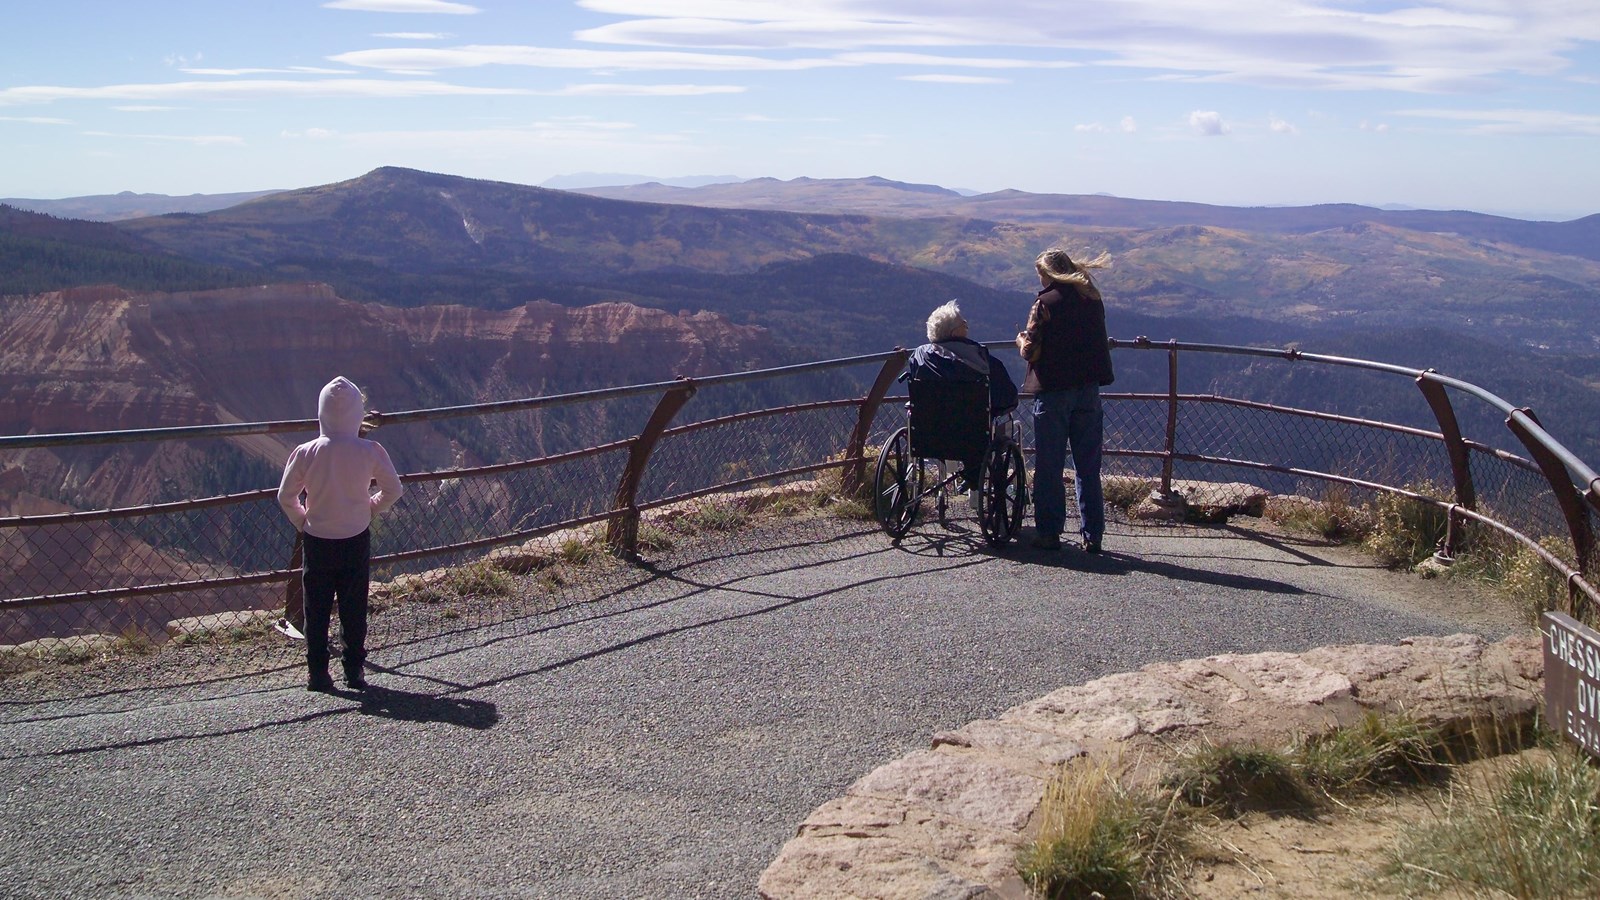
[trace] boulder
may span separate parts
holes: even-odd
[[[1541,705],[1543,660],[1539,634],[1531,632],[1491,644],[1474,635],[1409,638],[1392,645],[1327,646],[1302,653],[1229,654],[1152,666],[1063,688],[987,719],[935,736],[931,750],[917,751],[864,775],[841,797],[813,811],[758,880],[762,898],[1018,898],[1027,896],[1014,864],[1053,767],[1085,754],[1110,761],[1152,757],[1127,750],[1157,750],[1174,739],[1218,742],[1283,741],[1329,726],[1354,723],[1370,712],[1406,713],[1449,726],[1529,721]]]

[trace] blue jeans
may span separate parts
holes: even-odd
[[[1077,388],[1039,393],[1034,400],[1033,416],[1036,447],[1034,494],[1036,531],[1041,535],[1059,536],[1064,527],[1066,515],[1063,475],[1069,444],[1076,476],[1076,493],[1081,535],[1088,540],[1099,541],[1104,531],[1104,504],[1100,471],[1102,458],[1103,414],[1098,385],[1092,384]]]

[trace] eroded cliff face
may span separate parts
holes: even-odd
[[[55,433],[313,418],[318,389],[335,375],[347,376],[367,390],[370,407],[390,411],[506,399],[733,371],[772,362],[776,350],[768,332],[711,314],[677,315],[616,302],[575,309],[544,302],[498,311],[452,306],[400,309],[341,300],[327,285],[311,283],[187,293],[135,293],[108,286],[0,299],[0,434]],[[0,460],[0,469],[22,469],[20,490],[0,492],[0,515],[13,514],[19,497],[39,496],[77,508],[115,506],[269,486],[289,447],[310,434],[217,442],[115,446],[63,454],[37,450]],[[472,460],[475,454],[444,430],[415,429],[394,437],[412,467]]]

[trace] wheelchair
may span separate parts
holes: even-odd
[[[970,487],[978,489],[977,518],[984,538],[990,546],[1002,546],[1014,539],[1021,529],[1027,493],[1019,423],[1013,411],[998,419],[990,418],[988,381],[962,382],[911,380],[908,384],[909,424],[896,430],[881,446],[873,480],[874,516],[884,531],[897,541],[912,528],[927,503],[932,506],[941,522],[946,520],[951,494],[959,472],[946,473],[945,461],[980,460],[979,473],[967,473]]]

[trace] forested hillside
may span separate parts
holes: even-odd
[[[0,205],[0,295],[24,295],[88,284],[114,284],[141,290],[192,290],[260,283],[262,276],[202,263],[179,256],[109,225],[73,219],[62,219]]]

